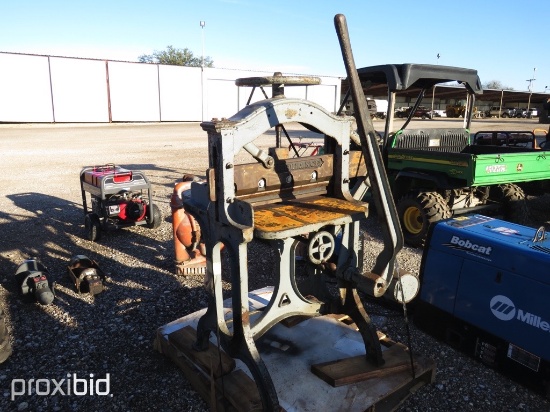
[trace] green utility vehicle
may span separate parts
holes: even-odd
[[[535,129],[516,131],[500,130],[478,131],[473,135],[472,144],[488,146],[493,146],[489,151],[501,153],[506,151],[505,147],[514,147],[516,151],[534,152],[538,153],[538,166],[544,168],[546,165],[544,150],[550,150],[550,145],[546,148],[547,140],[546,141],[547,129]],[[550,173],[542,169],[541,174],[547,178],[545,180],[539,179],[540,175],[535,179],[519,182],[518,184],[524,191],[528,195],[541,195],[546,193],[550,193]]]
[[[506,220],[527,224],[528,212],[524,191],[516,183],[538,180],[544,180],[550,178],[550,152],[527,150],[521,148],[471,144],[470,127],[476,96],[482,94],[482,87],[476,70],[436,65],[403,64],[373,66],[357,69],[366,95],[387,87],[388,111],[384,132],[381,136],[381,148],[405,240],[410,246],[423,246],[431,223],[456,215],[468,213],[501,214]],[[397,95],[417,95],[415,104],[409,113],[413,114],[422,102],[424,95],[436,85],[457,81],[463,90],[467,104],[464,119],[456,120],[457,128],[410,128],[412,114],[395,131],[394,126],[394,108]]]

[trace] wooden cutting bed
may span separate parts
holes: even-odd
[[[291,200],[269,205],[254,207],[254,222],[255,236],[264,239],[279,239],[293,236],[298,232],[302,234],[314,232],[327,225],[341,225],[366,218],[368,211],[368,204],[360,202],[355,202],[320,196],[297,200]]]

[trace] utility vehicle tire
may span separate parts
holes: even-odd
[[[529,211],[524,191],[517,185],[509,183],[491,187],[490,194],[490,198],[502,204],[502,213],[505,220],[523,225],[529,224]]]
[[[91,241],[96,241],[100,239],[101,229],[101,223],[98,215],[94,213],[88,213],[85,217],[85,224],[86,238]]]
[[[150,218],[147,219],[147,227],[151,229],[155,229],[159,227],[161,223],[162,217],[159,207],[155,204],[153,204],[151,210],[152,218],[152,222]]]
[[[405,242],[411,246],[416,247],[423,247],[431,224],[441,220],[452,217],[452,213],[445,199],[438,192],[410,192],[397,201],[397,211],[400,220]]]

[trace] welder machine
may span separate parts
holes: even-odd
[[[423,256],[420,270],[421,288],[415,303],[414,322],[421,328],[458,349],[462,350],[488,365],[527,384],[533,384],[548,395],[550,387],[550,289],[550,242],[543,227],[535,229],[480,215],[455,217],[439,222],[432,227]]]

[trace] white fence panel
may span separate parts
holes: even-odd
[[[340,95],[341,93],[340,78],[321,78],[321,85],[308,87],[306,99],[313,101],[324,107],[327,111],[335,113],[338,109],[340,104]]]
[[[265,99],[264,95],[260,88],[245,87],[241,86],[242,87],[238,87],[238,106],[239,110],[245,107],[250,98],[250,104]],[[271,88],[267,86],[264,90],[268,96],[271,96]]]
[[[53,122],[52,102],[48,61],[48,57],[10,54],[0,54],[0,122]]]
[[[0,53],[0,122],[123,122],[198,121],[231,116],[246,106],[253,87],[236,87],[235,80],[239,78],[272,76],[273,73],[253,71],[207,68],[202,73],[200,68],[124,62],[4,53]],[[312,100],[332,112],[338,109],[340,97],[340,78],[322,77],[322,86],[286,86],[285,91],[286,96]],[[265,99],[264,94],[257,87],[250,103]],[[271,98],[271,86],[263,88]]]
[[[213,118],[228,118],[234,115],[238,110],[238,89],[235,85],[234,79],[232,80],[216,79],[209,78],[207,82],[207,89],[205,117],[204,120],[210,120]]]
[[[164,65],[159,65],[160,103],[160,111],[161,121],[196,121],[200,120],[202,115],[201,74],[201,68]]]
[[[56,122],[109,122],[108,101],[108,93],[106,79],[106,61],[62,58],[50,58],[51,75],[52,81],[54,116]]]
[[[290,86],[288,85],[284,87],[284,93],[285,97],[290,98],[301,99],[305,99],[307,94],[307,90],[308,86]],[[272,93],[268,94],[270,96],[271,94]],[[313,86],[316,87],[318,86]]]
[[[206,85],[205,106],[205,121],[214,118],[230,117],[236,113],[245,106],[251,89],[245,88],[246,93],[244,97],[239,87],[235,86],[235,80],[239,78],[258,76],[265,76],[265,73],[236,70],[209,68],[205,68],[204,72]]]
[[[160,121],[158,65],[154,64],[124,63],[126,62],[108,62],[112,121],[129,122],[133,121],[140,122],[155,122]]]

